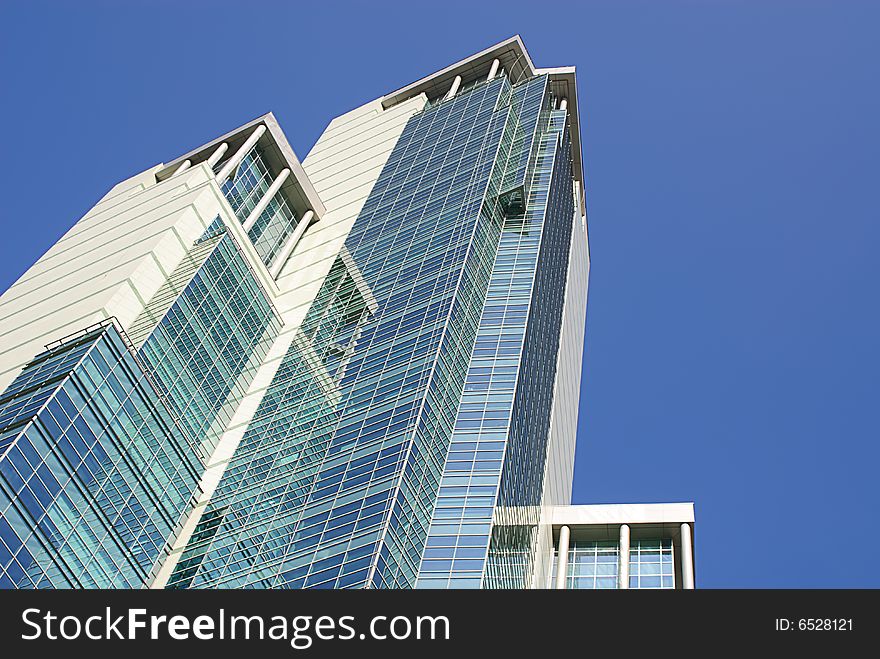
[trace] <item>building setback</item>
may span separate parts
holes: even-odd
[[[167,164],[157,165],[115,186],[0,298],[0,587],[369,588],[693,587],[692,505],[570,507],[589,269],[589,257],[575,68],[537,69],[517,36],[333,119],[301,164],[271,112]]]

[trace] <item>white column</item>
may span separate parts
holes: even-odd
[[[488,75],[486,80],[491,80],[496,77],[500,64],[500,60],[496,58],[493,61]]]
[[[277,279],[281,271],[308,227],[312,223],[315,218],[314,214],[312,210],[308,210],[303,216],[292,234],[285,243],[281,251],[276,258],[270,269],[270,273],[272,277]]]
[[[180,173],[188,169],[192,164],[191,160],[186,159],[177,167],[171,176],[175,176]]]
[[[216,150],[211,154],[207,160],[207,164],[212,167],[217,164],[228,149],[228,144],[225,142],[220,144]]]
[[[462,77],[458,74],[453,81],[452,85],[444,98],[444,100],[450,99],[455,96],[459,88],[462,81]]]
[[[290,170],[285,168],[278,175],[250,213],[243,224],[243,229],[246,233],[249,232],[275,195],[280,189],[290,174]]]
[[[244,157],[256,144],[259,139],[266,130],[266,125],[261,125],[256,128],[242,145],[230,159],[226,163],[216,177],[218,185],[222,186],[241,162]]]
[[[562,110],[566,110],[567,108],[567,98],[563,98],[560,103],[559,105],[559,109]]]
[[[629,589],[629,583],[630,542],[630,527],[626,524],[621,524],[619,532],[619,552],[618,575],[618,589]]]
[[[560,529],[557,556],[557,563],[556,580],[555,589],[566,589],[567,571],[570,535],[570,528],[564,525]]]
[[[694,572],[691,528],[688,523],[681,523],[681,540],[680,544],[681,560],[682,589],[694,589]]]

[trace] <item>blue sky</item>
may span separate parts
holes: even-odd
[[[3,123],[0,290],[5,290],[116,181],[178,155],[268,110],[274,111],[296,152],[303,158],[330,118],[519,32],[537,66],[578,66],[592,262],[574,502],[696,501],[697,580],[700,587],[878,587],[878,416],[880,236],[880,38],[880,4],[863,2],[628,2],[448,2],[319,2],[126,2],[22,2],[0,3],[0,119]]]

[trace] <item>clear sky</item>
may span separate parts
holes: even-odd
[[[4,0],[0,4],[0,118],[4,127],[0,163],[0,290],[5,290],[115,182],[197,146],[271,109],[302,159],[331,118],[519,32],[537,66],[578,66],[592,263],[574,502],[695,501],[698,587],[878,587],[878,416],[880,237],[880,3],[739,1],[589,2],[538,1],[336,2],[29,2]]]

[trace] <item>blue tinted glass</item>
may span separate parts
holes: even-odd
[[[0,479],[4,488],[19,494],[14,500],[0,496],[0,534],[4,543],[0,552],[0,574],[5,582],[16,587],[142,587],[164,553],[165,545],[196,492],[200,471],[183,434],[132,355],[131,349],[113,324],[106,323],[67,342],[55,345],[33,360],[0,398],[0,411],[7,420],[5,430],[17,428],[11,445],[0,458]],[[36,397],[48,403],[32,417],[28,402]]]

